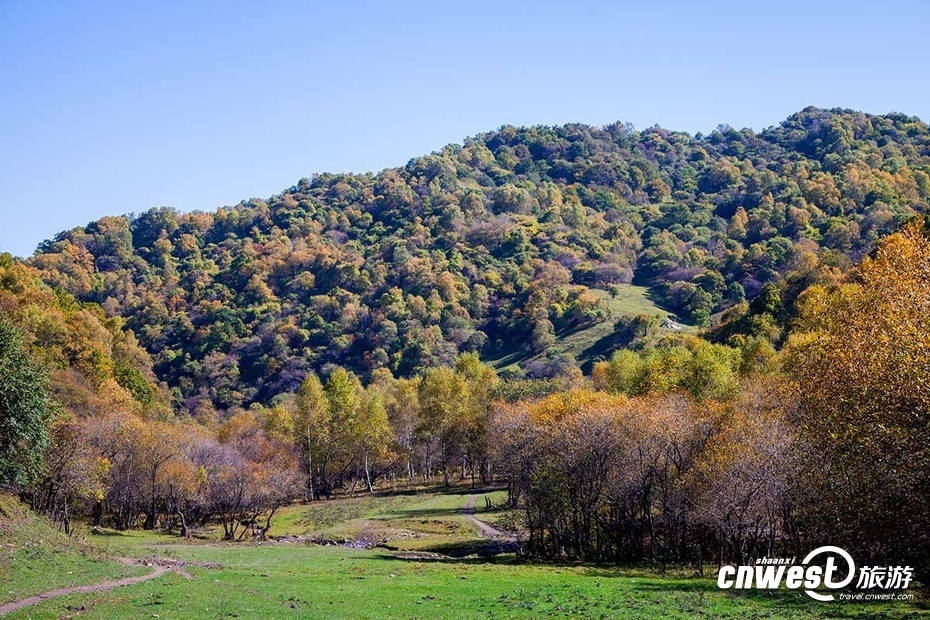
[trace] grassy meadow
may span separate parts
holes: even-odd
[[[140,531],[91,533],[83,526],[74,539],[65,538],[9,499],[4,504],[4,543],[0,600],[6,602],[54,588],[146,573],[145,567],[120,565],[107,557],[164,558],[184,567],[182,572],[169,572],[151,581],[101,592],[62,596],[11,613],[9,619],[80,618],[108,620],[126,618],[183,618],[210,620],[225,618],[330,618],[363,619],[410,618],[741,618],[897,618],[930,617],[930,612],[919,603],[818,603],[801,594],[788,592],[735,594],[718,591],[711,577],[700,578],[683,568],[664,573],[645,567],[546,564],[521,561],[512,553],[491,554],[491,544],[463,511],[472,491],[462,489],[449,492],[435,490],[393,495],[360,496],[285,508],[277,517],[270,534],[281,542],[224,543],[210,530],[188,541],[164,534]],[[504,491],[477,491],[476,516],[489,523],[512,521],[506,511],[485,509],[485,495],[497,506],[503,503]]]
[[[661,317],[660,334],[679,333],[697,334],[698,328],[684,323],[677,317],[661,307],[650,297],[649,287],[627,284],[617,286],[616,295],[605,290],[592,288],[589,293],[602,301],[609,314],[608,319],[558,333],[556,342],[543,354],[528,352],[521,347],[510,347],[490,355],[487,361],[500,371],[514,369],[549,354],[570,354],[585,372],[589,372],[594,362],[608,357],[616,347],[614,324],[618,318],[644,315]],[[670,329],[669,322],[677,327]]]

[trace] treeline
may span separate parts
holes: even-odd
[[[44,466],[26,490],[33,507],[53,517],[67,533],[76,514],[94,526],[175,530],[184,536],[211,523],[221,524],[226,539],[238,539],[267,530],[277,509],[297,496],[300,486],[296,463],[286,440],[260,426],[254,418],[244,415],[235,416],[214,432],[193,422],[169,422],[140,418],[123,410],[80,420],[61,419],[53,423],[49,445],[44,454]]]
[[[627,125],[501,128],[374,175],[321,174],[266,200],[255,199],[209,213],[182,213],[159,207],[131,217],[107,217],[54,237],[30,260],[47,282],[104,309],[107,317],[122,316],[154,360],[156,374],[172,388],[175,406],[191,411],[211,407],[221,410],[268,401],[279,393],[296,391],[308,372],[323,373],[329,365],[341,365],[367,381],[379,368],[405,378],[437,366],[450,366],[461,353],[523,357],[526,379],[546,378],[550,369],[536,362],[567,332],[611,319],[599,292],[634,281],[649,285],[654,299],[685,322],[704,327],[725,311],[733,328],[749,328],[778,343],[785,333],[785,315],[740,320],[763,290],[778,287],[788,317],[796,295],[812,284],[833,281],[912,214],[926,211],[930,197],[930,129],[917,119],[899,114],[877,116],[851,111],[808,108],[760,133],[723,127],[706,136],[655,128],[638,131]]]
[[[60,416],[82,418],[117,409],[143,416],[173,416],[167,387],[156,382],[151,359],[119,317],[107,317],[99,306],[79,302],[63,291],[53,289],[43,283],[37,270],[16,261],[8,254],[0,254],[0,408],[5,416],[0,428],[0,459],[3,479],[16,481],[33,477],[40,462],[35,457],[48,442],[48,421]]]
[[[499,452],[507,464],[512,500],[525,509],[527,533],[526,548],[529,553],[548,558],[570,558],[603,561],[651,561],[663,563],[739,561],[796,550],[812,541],[787,538],[800,521],[787,482],[797,471],[794,464],[795,432],[790,421],[797,403],[781,380],[757,378],[745,382],[739,396],[725,402],[696,400],[679,392],[633,397],[588,391],[558,394],[538,402],[510,407],[500,421],[504,440]]]
[[[280,395],[271,406],[229,411],[224,418],[174,419],[141,416],[121,407],[77,419],[69,415],[52,416],[30,409],[11,407],[11,419],[32,419],[49,427],[47,440],[31,446],[33,458],[40,464],[17,479],[35,508],[52,516],[69,532],[73,515],[85,516],[93,526],[176,530],[186,536],[210,523],[220,524],[227,539],[267,534],[277,508],[292,501],[321,499],[335,492],[373,492],[376,484],[389,487],[466,477],[489,482],[493,474],[490,431],[496,374],[473,354],[461,356],[453,369],[438,368],[414,379],[395,380],[386,375],[365,388],[354,374],[336,366],[323,381],[309,374],[297,393]],[[42,395],[41,381],[32,389]]]

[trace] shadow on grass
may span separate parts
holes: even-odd
[[[558,569],[572,568],[583,569],[581,574],[586,577],[626,579],[623,589],[640,592],[655,600],[673,596],[688,597],[685,601],[706,596],[715,598],[724,597],[736,601],[741,600],[758,607],[756,617],[782,617],[803,618],[808,617],[893,619],[925,617],[926,604],[918,598],[918,602],[901,602],[897,608],[888,608],[886,604],[869,608],[869,604],[821,603],[810,598],[801,591],[777,590],[760,590],[726,591],[718,589],[712,578],[686,574],[688,569],[680,568],[673,574],[661,574],[655,567],[635,565],[607,566],[591,565],[569,562],[550,562],[535,560],[508,553],[484,556],[478,553],[469,553],[463,556],[455,556],[450,553],[431,556],[412,552],[406,555],[380,554],[375,557],[381,560],[394,562],[469,565],[523,566]],[[439,545],[430,548],[433,552],[454,551],[454,545]],[[472,550],[466,542],[457,545],[462,553]],[[683,610],[698,613],[702,609],[700,605],[691,610]]]
[[[869,603],[855,605],[840,601],[825,603],[814,600],[799,590],[770,590],[762,589],[738,590],[720,590],[712,579],[696,577],[667,577],[657,574],[643,577],[627,586],[640,591],[660,595],[675,591],[693,594],[719,595],[735,600],[744,600],[756,606],[781,613],[790,612],[798,617],[865,618],[875,619],[882,618],[903,618],[899,610],[890,610],[886,608],[868,608]],[[909,613],[903,617],[918,617],[917,610],[926,608],[919,603],[893,601],[892,604],[909,605],[914,610],[913,614]],[[823,607],[827,605],[831,605],[827,610]]]
[[[649,286],[645,295],[647,299],[653,303],[657,307],[665,311],[668,315],[667,319],[672,321],[680,325],[688,327],[692,327],[694,326],[666,307],[666,301],[656,291],[652,286]]]
[[[556,337],[563,339],[575,334],[589,329],[595,326],[610,320],[610,318],[604,318],[606,319],[575,322],[564,326],[556,331]]]
[[[489,539],[442,543],[422,548],[425,551],[442,554],[454,559],[464,558],[475,555],[479,558],[487,558],[508,553],[517,553],[518,545],[513,541]]]
[[[780,611],[788,609],[799,611],[806,611],[810,612],[812,607],[828,604],[813,600],[801,591],[777,590],[753,590],[726,591],[726,595],[735,599],[742,599],[750,601],[754,604],[766,607],[776,607]],[[843,613],[843,602],[836,603],[836,608],[831,610],[830,616],[839,618],[846,617],[861,617],[861,609],[855,610],[851,616]],[[878,618],[885,616],[876,609],[876,615],[870,617]]]
[[[330,524],[337,524],[356,519],[367,519],[379,521],[387,521],[407,519],[411,520],[424,519],[432,519],[462,515],[463,513],[461,509],[449,508],[437,508],[433,509],[400,509],[391,511],[387,510],[379,513],[373,516],[364,514],[360,515],[339,515],[339,517],[345,517],[345,519],[337,518],[329,521]],[[324,525],[328,522],[322,521],[315,521],[311,518],[302,518],[296,522],[300,525]]]
[[[511,566],[520,565],[525,563],[513,553],[502,553],[494,555],[485,555],[471,554],[454,557],[424,550],[416,551],[386,553],[375,556],[379,560],[407,563],[451,564],[462,565],[490,565]],[[388,546],[384,545],[379,548],[390,550]]]
[[[594,363],[605,359],[612,353],[618,349],[623,347],[625,343],[621,337],[615,333],[611,333],[599,339],[583,350],[579,357],[585,359],[580,368],[584,374],[590,374],[592,368]]]
[[[449,487],[442,485],[430,488],[429,492],[441,495],[466,495],[477,494],[477,495],[490,493],[496,491],[506,490],[506,486],[498,485],[469,487],[466,479],[465,481],[459,480]]]

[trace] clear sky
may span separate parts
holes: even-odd
[[[44,239],[107,214],[139,212],[153,206],[208,210],[254,196],[267,197],[318,171],[377,171],[501,125],[629,122],[705,133],[722,123],[759,129],[775,124],[807,105],[853,108],[875,113],[898,111],[930,119],[930,4],[921,1],[877,2],[677,2],[649,1],[421,2],[121,2],[0,0],[0,250],[26,256]]]

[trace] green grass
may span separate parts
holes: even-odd
[[[142,568],[122,565],[107,558],[105,551],[85,538],[87,530],[83,528],[83,536],[79,531],[75,537],[68,537],[59,532],[45,520],[33,514],[11,496],[0,494],[0,604],[49,590],[93,583],[105,580],[141,574],[148,571]]]
[[[591,289],[591,293],[601,299],[609,310],[609,316],[606,320],[565,333],[557,334],[556,342],[549,350],[554,352],[571,354],[585,371],[589,371],[594,361],[607,358],[618,347],[613,335],[614,323],[618,318],[643,314],[662,316],[660,334],[677,333],[696,333],[697,328],[684,324],[675,316],[657,305],[649,296],[649,291],[647,287],[633,285],[622,285],[619,292],[615,297],[605,290]],[[523,366],[540,356],[527,354],[520,350],[508,350],[497,354],[486,360],[500,370],[511,368],[517,365]],[[672,329],[666,326],[668,320],[673,321],[681,329]]]
[[[797,592],[751,593],[738,595],[718,590],[711,578],[697,578],[682,570],[662,575],[645,568],[545,564],[519,561],[511,554],[488,559],[469,558],[453,560],[377,548],[367,549],[294,543],[223,543],[203,540],[183,541],[167,535],[133,532],[126,535],[100,536],[93,539],[106,549],[141,556],[154,554],[185,560],[193,580],[171,572],[155,580],[102,593],[61,597],[9,615],[12,619],[80,617],[90,619],[155,618],[167,619],[276,618],[390,619],[395,618],[529,619],[534,618],[730,618],[744,620],[767,618],[893,618],[930,617],[926,610],[914,604],[818,603]],[[477,541],[474,530],[460,512],[471,491],[463,488],[450,492],[435,490],[405,495],[349,498],[287,508],[280,523],[296,531],[353,531],[359,522],[373,522],[377,527],[394,528],[401,522],[417,533],[416,544],[437,546],[449,539]],[[484,494],[500,505],[506,496],[502,490],[478,491],[477,516],[489,520],[507,511],[484,512]]]
[[[79,617],[105,619],[154,617],[201,619],[234,618],[337,618],[374,619],[401,618],[741,618],[901,618],[924,613],[908,606],[837,603],[817,603],[798,593],[735,596],[718,591],[711,580],[679,576],[660,576],[643,570],[521,564],[513,560],[437,562],[402,560],[380,551],[282,544],[274,545],[180,545],[163,547],[165,552],[192,562],[219,562],[220,569],[189,568],[193,581],[171,574],[157,580],[104,593],[60,598],[14,614],[10,618],[59,618],[70,609],[83,608]]]
[[[484,496],[488,496],[495,505],[502,505],[506,499],[506,490],[473,490],[463,487],[450,491],[425,491],[395,495],[367,495],[331,501],[320,501],[307,506],[292,506],[282,509],[272,526],[271,536],[298,536],[337,542],[354,540],[369,546],[380,544],[387,545],[392,549],[411,550],[427,550],[476,539],[477,529],[462,513],[467,498],[474,492],[477,496],[476,510],[479,514],[485,510]]]

